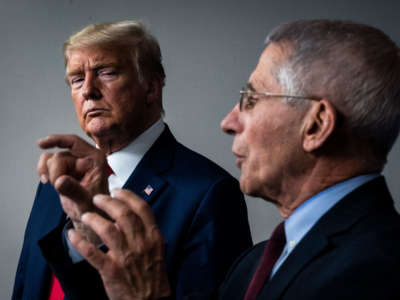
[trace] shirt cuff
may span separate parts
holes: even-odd
[[[73,264],[75,264],[85,260],[83,256],[80,254],[78,250],[76,250],[68,238],[67,235],[68,230],[73,228],[72,220],[68,220],[63,229],[63,243]],[[96,247],[105,253],[109,250],[105,244],[101,244]]]
[[[63,235],[64,245],[66,246],[68,254],[71,259],[73,264],[79,263],[80,262],[84,260],[84,258],[73,246],[69,240],[67,236],[67,233],[69,229],[73,228],[73,225],[71,220],[69,220],[65,225],[63,229]]]

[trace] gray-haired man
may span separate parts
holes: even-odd
[[[260,243],[246,252],[235,262],[218,291],[210,298],[225,299],[286,299],[399,299],[400,295],[396,273],[400,266],[400,219],[381,172],[399,131],[400,123],[400,60],[398,48],[384,33],[372,27],[348,22],[324,20],[307,20],[281,25],[271,32],[267,39],[267,45],[241,96],[240,101],[222,122],[221,127],[225,132],[234,136],[233,152],[241,169],[240,185],[243,192],[273,202],[285,220],[277,228],[269,241]],[[167,284],[159,274],[115,261],[112,256],[97,251],[76,232],[71,232],[71,241],[102,274],[110,299],[120,299],[114,291],[123,290],[124,299],[152,299],[168,294]],[[147,234],[135,235],[136,240],[147,245],[157,245],[160,236],[148,234],[156,228],[150,211],[143,208],[143,200],[122,190],[114,199],[107,196],[96,197],[96,205],[115,217],[122,211],[128,211],[140,218]],[[151,251],[142,251],[132,246],[123,247],[112,242],[126,236],[131,236],[133,225],[126,222],[123,231],[115,239],[108,233],[117,231],[116,225],[93,213],[84,216],[84,222],[109,241],[113,252],[129,253],[134,257],[146,256],[151,262]],[[151,278],[139,289],[132,289],[121,274],[129,274],[137,279]],[[116,267],[111,273],[110,266]]]

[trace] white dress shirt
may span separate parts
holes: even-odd
[[[108,180],[110,193],[114,188],[122,188],[145,154],[147,152],[164,130],[165,125],[161,119],[160,119],[128,145],[124,148],[107,156],[108,163],[114,173],[109,176]]]

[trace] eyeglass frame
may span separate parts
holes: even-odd
[[[241,96],[239,102],[239,111],[243,111],[243,107],[244,99],[249,99],[249,96],[269,97],[280,97],[291,98],[308,100],[315,101],[319,101],[323,99],[320,97],[309,96],[289,95],[276,93],[264,92],[256,92],[251,90],[247,88],[247,89],[242,88],[239,92]],[[257,101],[261,98],[253,98]]]

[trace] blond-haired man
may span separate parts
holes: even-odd
[[[89,228],[82,223],[81,217],[84,212],[97,211],[91,199],[94,194],[124,187],[138,194],[151,205],[164,238],[163,246],[167,260],[166,268],[169,281],[173,287],[173,298],[179,299],[194,291],[213,289],[221,280],[229,265],[238,254],[251,245],[251,241],[244,200],[236,180],[215,164],[177,142],[163,120],[162,91],[165,79],[159,45],[140,23],[127,21],[122,22],[91,25],[70,37],[64,45],[66,77],[81,128],[94,141],[98,148],[92,147],[76,136],[68,135],[52,135],[38,143],[43,148],[60,147],[68,149],[55,154],[43,153],[38,164],[38,170],[41,180],[26,231],[12,299],[55,299],[64,293],[67,299],[107,299],[100,276],[76,251],[65,235],[67,228],[74,228],[89,240],[105,251],[103,241]],[[76,182],[85,188],[83,193],[78,193],[70,187]],[[106,177],[106,159],[112,170],[110,177]],[[96,159],[103,161],[98,168],[90,162]]]

